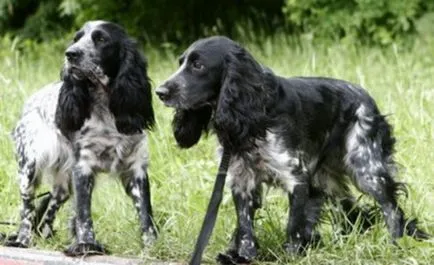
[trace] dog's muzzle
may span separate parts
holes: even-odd
[[[161,99],[159,100],[166,101],[168,98],[169,100],[170,95],[169,97],[170,93],[169,88],[168,88],[165,86],[161,86],[157,88],[155,92],[156,92],[157,96]]]
[[[65,52],[65,55],[68,62],[72,64],[75,64],[79,62],[83,56],[83,51],[77,48],[72,46],[73,47],[69,47]]]
[[[160,100],[167,106],[172,107],[178,104],[179,104],[180,97],[180,93],[182,88],[185,88],[185,82],[183,82],[178,78],[171,78],[165,82],[155,90],[156,93]]]

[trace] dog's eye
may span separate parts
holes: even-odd
[[[204,67],[204,65],[200,63],[200,62],[196,60],[197,61],[193,61],[192,65],[194,69],[195,68],[197,70],[202,70]]]
[[[102,31],[97,29],[92,32],[91,33],[91,37],[94,43],[96,44],[100,44],[105,43],[109,40],[109,36]]]
[[[95,40],[99,43],[103,43],[107,40],[103,37],[99,37]]]

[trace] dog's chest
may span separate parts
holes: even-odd
[[[298,181],[297,179],[305,169],[302,162],[301,157],[297,151],[293,150],[288,150],[281,138],[272,133],[268,133],[265,141],[258,142],[256,149],[241,156],[233,157],[229,168],[229,173],[231,177],[232,184],[240,188],[244,185],[247,190],[252,190],[253,187],[262,182],[265,182],[269,184],[279,186],[288,191],[292,191]]]
[[[79,154],[79,160],[83,163],[87,163],[90,167],[109,172],[114,172],[131,167],[135,160],[135,156],[140,146],[145,144],[145,135],[141,134],[127,135],[119,133],[116,128],[114,117],[109,113],[100,113],[96,114],[92,114],[90,119],[86,120],[80,131],[76,133],[74,141],[74,147],[76,154]]]

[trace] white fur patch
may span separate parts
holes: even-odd
[[[359,156],[366,155],[371,156],[371,151],[367,146],[360,143],[360,139],[366,138],[367,131],[370,129],[370,122],[372,122],[372,117],[368,115],[366,108],[363,104],[358,108],[355,113],[358,119],[354,124],[348,131],[346,141],[347,157],[351,155],[361,155]],[[348,160],[347,163],[348,165]]]
[[[292,154],[285,148],[283,141],[277,134],[267,132],[266,141],[258,142],[258,148],[252,152],[236,157],[232,157],[228,171],[229,179],[229,184],[235,192],[242,194],[250,194],[260,183],[265,182],[272,185],[276,185],[282,187],[285,191],[292,192],[294,187],[298,183],[296,174],[294,176],[294,169],[302,167],[302,170],[307,170],[303,166],[301,161],[296,153]]]
[[[129,135],[122,134],[117,131],[114,118],[107,108],[100,107],[96,115],[92,114],[90,119],[86,121],[82,127],[82,130],[90,130],[83,135],[79,131],[75,136],[75,141],[80,144],[81,148],[78,164],[89,173],[94,170],[112,173],[117,173],[120,171],[130,171],[137,175],[144,176],[144,171],[143,167],[147,166],[148,153],[146,137],[145,133]]]

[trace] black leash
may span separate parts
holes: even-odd
[[[0,225],[14,226],[18,224],[15,222],[1,221],[0,220]]]
[[[36,196],[36,199],[38,199],[42,197],[45,197],[43,200],[44,205],[41,207],[39,208],[43,208],[44,212],[45,211],[48,205],[48,203],[51,198],[51,194],[50,192],[46,192],[41,194],[40,194]],[[17,226],[18,224],[17,222],[1,221],[0,220],[0,225],[13,226]],[[1,238],[3,234],[0,234],[0,238]],[[49,195],[49,197],[47,197],[45,196]]]
[[[218,212],[219,207],[222,200],[225,181],[230,160],[231,155],[228,149],[224,148],[218,172],[211,197],[204,220],[202,226],[199,236],[196,242],[195,249],[189,264],[192,265],[200,265],[204,249],[208,242],[215,224]]]

